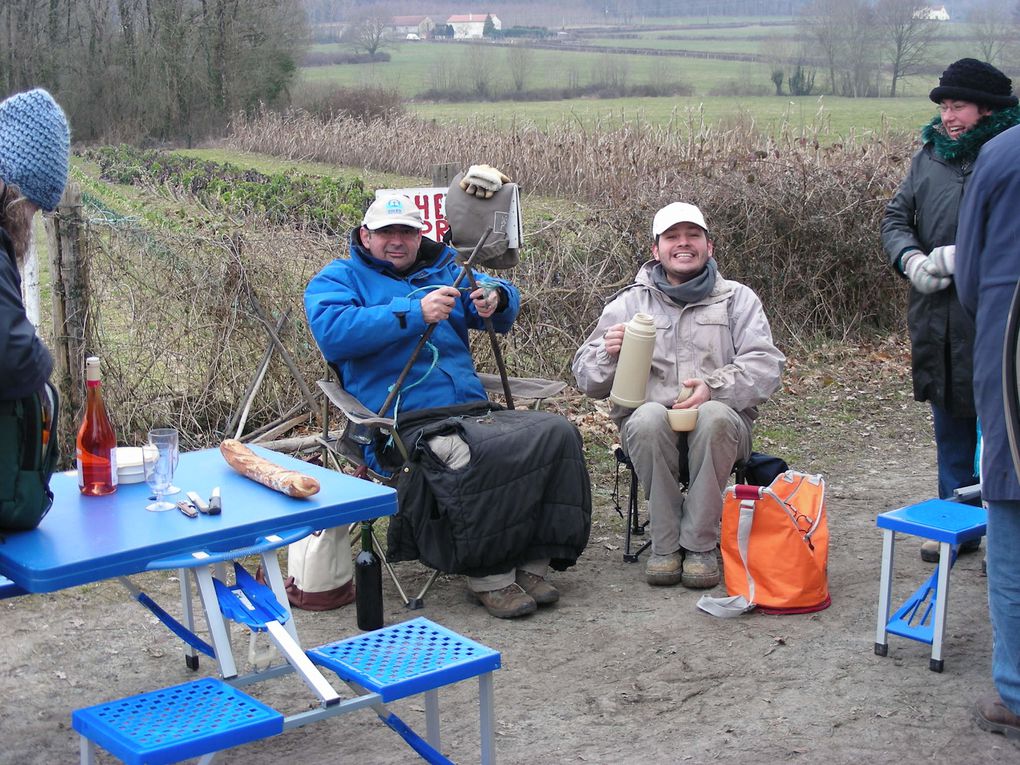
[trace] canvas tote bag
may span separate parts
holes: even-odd
[[[288,546],[288,575],[285,581],[288,598],[292,607],[313,611],[321,611],[335,609],[352,602],[355,597],[353,581],[353,566],[349,530],[347,525],[316,532]]]
[[[698,607],[714,615],[724,617],[736,616],[756,608],[766,613],[781,614],[804,613],[822,610],[830,605],[827,577],[827,565],[829,538],[825,499],[825,484],[822,477],[789,470],[781,474],[767,487],[736,485],[726,489],[721,527],[721,545],[727,598],[701,597]]]

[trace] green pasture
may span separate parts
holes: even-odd
[[[706,94],[713,88],[727,81],[742,82],[752,81],[770,87],[769,73],[765,65],[703,59],[534,49],[529,49],[531,63],[525,86],[528,90],[566,87],[572,83],[583,85],[604,81],[600,74],[610,68],[629,85],[675,82],[692,84],[696,93]],[[387,48],[392,60],[384,63],[307,67],[300,71],[300,83],[330,83],[340,86],[354,87],[379,86],[397,91],[407,98],[411,98],[430,88],[446,72],[467,90],[471,89],[472,71],[478,67],[489,67],[493,86],[496,90],[510,90],[512,82],[508,65],[508,47],[479,45],[419,42],[413,43],[399,42]]]
[[[444,122],[491,120],[502,127],[523,119],[544,127],[567,120],[587,126],[613,127],[628,123],[664,124],[671,122],[681,125],[730,127],[740,124],[753,124],[764,132],[776,133],[784,126],[799,133],[820,132],[830,137],[845,137],[853,133],[894,131],[915,132],[935,114],[933,103],[923,97],[888,99],[852,99],[827,96],[772,97],[727,97],[647,98],[516,103],[512,102],[495,102],[452,104],[410,104],[409,108],[423,117]]]

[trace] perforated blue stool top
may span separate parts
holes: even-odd
[[[308,650],[307,654],[314,663],[330,669],[344,680],[356,683],[366,689],[379,693],[385,703],[499,669],[501,660],[500,653],[443,627],[423,617]]]
[[[279,734],[283,729],[283,716],[268,706],[217,679],[207,678],[74,711],[72,715],[72,727],[82,736],[94,742],[129,765],[165,765]]]
[[[985,534],[987,514],[984,508],[942,499],[932,499],[883,513],[878,515],[876,521],[878,527],[948,543],[957,544],[981,537]]]

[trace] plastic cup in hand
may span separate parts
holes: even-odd
[[[150,442],[142,447],[143,466],[146,482],[155,495],[155,501],[145,506],[147,511],[158,512],[174,509],[175,505],[163,499],[166,490],[171,484],[173,472],[173,461],[171,444],[168,440],[164,439],[156,442]]]
[[[172,428],[156,428],[149,431],[149,438],[151,443],[155,443],[153,437],[161,439],[165,438],[172,442],[173,463],[172,467],[171,476],[176,469],[179,458],[179,434],[177,430]],[[181,489],[171,483],[163,493],[165,495],[172,495],[180,493]]]

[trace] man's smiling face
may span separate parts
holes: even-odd
[[[659,236],[652,249],[654,259],[661,263],[669,282],[674,285],[682,284],[700,273],[704,268],[713,251],[713,246],[707,235],[706,231],[696,224],[682,221],[670,227]]]

